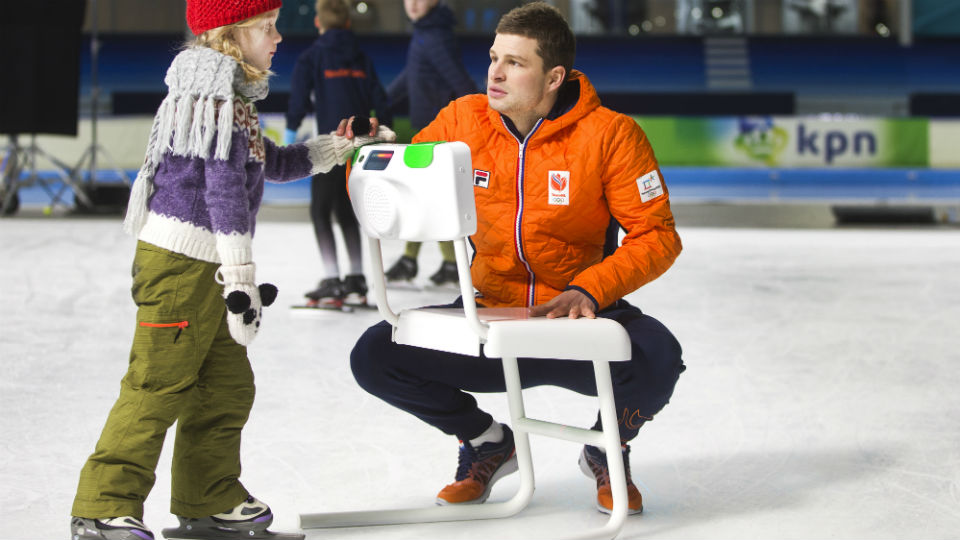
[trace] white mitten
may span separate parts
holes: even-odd
[[[354,148],[358,148],[363,145],[378,142],[392,142],[396,140],[396,134],[388,127],[380,125],[375,136],[371,136],[365,133],[363,134],[355,134],[355,137],[352,139]]]
[[[255,267],[253,263],[238,265],[222,265],[219,269],[216,276],[216,281],[224,286],[223,294],[228,311],[227,316],[228,327],[231,335],[238,344],[246,346],[250,344],[256,336],[259,329],[262,317],[262,307],[271,305],[277,297],[278,290],[273,284],[267,284],[255,285]]]
[[[361,146],[375,142],[391,142],[396,140],[396,133],[384,126],[379,126],[377,136],[359,135],[351,139],[333,133],[315,136],[304,143],[308,150],[308,158],[311,163],[311,175],[328,171],[336,165],[346,163],[352,157],[355,150]]]

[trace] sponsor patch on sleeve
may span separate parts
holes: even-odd
[[[663,186],[657,170],[653,170],[637,179],[637,184],[639,189],[642,202],[647,202],[664,194]]]

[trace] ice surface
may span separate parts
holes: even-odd
[[[687,366],[669,406],[633,441],[632,475],[644,494],[645,514],[630,518],[620,538],[956,538],[960,533],[960,235],[956,229],[784,229],[681,228],[685,249],[673,269],[628,298],[669,326],[681,341]],[[118,219],[50,218],[0,220],[0,285],[5,306],[0,312],[0,506],[5,510],[0,539],[67,539],[70,508],[82,462],[92,450],[124,372],[136,314],[129,293],[133,241],[121,233]],[[356,386],[348,368],[348,353],[361,331],[378,320],[376,312],[331,313],[306,318],[287,308],[319,280],[320,263],[309,223],[260,222],[254,248],[259,276],[280,286],[279,300],[265,312],[263,331],[250,350],[259,393],[243,442],[244,484],[276,512],[275,530],[296,530],[300,513],[431,505],[436,491],[453,478],[457,442],[369,396]],[[517,517],[496,521],[308,531],[307,538],[551,538],[607,519],[592,508],[593,486],[577,469],[577,446],[533,436],[537,486],[531,506]],[[528,414],[590,426],[596,413],[592,400],[556,388],[526,391]],[[157,532],[176,523],[168,511],[170,438],[158,468],[156,486],[146,505],[145,521]],[[403,306],[450,300],[448,293],[399,291],[396,297]],[[440,259],[437,247],[427,244],[421,252],[421,280],[433,272]],[[503,420],[507,415],[503,395],[482,395],[480,404]],[[517,484],[512,477],[497,485],[491,500],[507,499]],[[389,245],[385,259],[391,263],[403,246]]]

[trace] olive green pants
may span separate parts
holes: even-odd
[[[140,241],[134,258],[132,296],[138,308],[137,323],[127,372],[121,382],[120,395],[110,413],[95,450],[82,469],[72,514],[79,517],[100,518],[130,515],[142,519],[143,504],[155,481],[155,471],[168,427],[177,422],[172,468],[171,513],[186,517],[202,517],[226,511],[243,501],[249,494],[239,481],[241,431],[247,420],[255,395],[253,375],[246,349],[231,338],[226,322],[222,288],[213,278],[219,265],[200,261]]]

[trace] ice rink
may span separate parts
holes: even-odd
[[[959,538],[960,532],[960,231],[957,227],[881,228],[754,228],[689,226],[677,217],[685,249],[669,273],[627,298],[671,328],[683,345],[686,365],[671,402],[632,442],[632,475],[644,495],[645,513],[629,518],[621,538]],[[120,231],[119,218],[33,217],[26,215],[0,220],[0,282],[6,307],[0,311],[0,506],[5,510],[0,539],[68,539],[70,508],[80,468],[93,448],[124,373],[135,322],[129,287],[134,242]],[[274,530],[297,530],[299,513],[432,505],[436,492],[454,476],[458,443],[364,393],[355,385],[348,366],[349,350],[362,331],[379,319],[375,312],[300,314],[288,308],[319,279],[319,258],[309,222],[260,220],[254,246],[259,280],[278,284],[281,297],[266,311],[261,334],[250,350],[258,385],[257,401],[244,435],[242,480],[250,491],[275,509]],[[578,471],[576,444],[532,437],[538,485],[531,506],[517,517],[498,521],[307,531],[307,539],[400,538],[552,538],[607,519],[593,509],[594,485]],[[557,388],[526,391],[529,415],[589,426],[595,417],[593,400]],[[177,521],[168,513],[170,436],[146,508],[145,521],[156,533]],[[408,306],[452,300],[453,294],[400,291],[397,303]],[[507,419],[504,395],[482,395],[481,404],[500,419]],[[440,261],[437,247],[427,244],[420,255],[422,280]],[[508,499],[518,483],[511,477],[498,484],[490,500]],[[390,244],[386,258],[391,263],[402,247]]]

